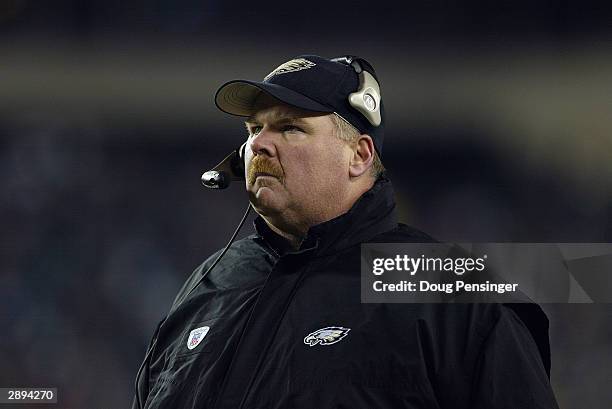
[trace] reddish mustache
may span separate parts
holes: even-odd
[[[277,164],[268,159],[261,156],[255,156],[251,161],[249,165],[247,173],[247,177],[249,185],[253,185],[258,175],[262,174],[266,174],[275,177],[281,181],[282,184],[283,178],[283,173],[281,167]]]

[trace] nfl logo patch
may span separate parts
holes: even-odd
[[[195,329],[190,332],[187,342],[187,346],[189,350],[196,348],[201,342],[204,338],[208,332],[210,328],[209,326],[200,327]]]

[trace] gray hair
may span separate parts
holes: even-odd
[[[337,114],[333,113],[330,118],[335,127],[335,136],[352,145],[356,143],[361,134],[353,125]],[[375,149],[372,165],[370,169],[370,174],[375,178],[377,178],[386,170],[378,154]]]

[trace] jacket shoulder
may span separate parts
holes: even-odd
[[[173,307],[183,302],[193,287],[197,285],[202,280],[202,276],[206,274],[206,279],[209,283],[219,287],[224,287],[233,286],[231,282],[239,278],[248,279],[245,275],[254,270],[244,267],[253,264],[258,265],[257,261],[266,260],[266,252],[258,241],[258,236],[254,234],[233,242],[225,254],[221,258],[210,272],[208,271],[222,253],[223,249],[220,249],[211,255],[192,272],[179,291],[173,303]],[[229,270],[239,271],[246,274],[228,274]]]

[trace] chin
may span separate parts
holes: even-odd
[[[263,186],[249,192],[250,200],[257,213],[268,216],[279,213],[282,207],[281,201],[277,192],[272,188],[267,186]]]

